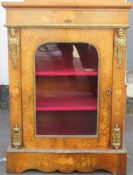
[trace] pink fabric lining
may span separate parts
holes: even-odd
[[[37,112],[36,115],[37,115],[36,120],[36,134],[39,135],[96,135],[97,131],[97,112],[95,111],[54,111],[47,111],[43,112]]]
[[[65,111],[82,110],[96,110],[97,108],[97,99],[95,97],[89,96],[87,97],[81,97],[77,98],[73,97],[59,98],[54,98],[56,97],[52,98],[53,97],[47,98],[37,98],[36,103],[36,110],[39,111]]]
[[[69,70],[71,71],[37,71],[36,74],[38,76],[61,76],[65,75],[68,76],[72,76],[76,75],[83,76],[87,75],[88,76],[97,76],[98,74],[98,72],[96,71],[83,71],[85,72],[81,71],[75,71]]]

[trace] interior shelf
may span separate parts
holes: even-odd
[[[74,97],[57,98],[50,97],[48,98],[37,98],[36,101],[36,111],[70,111],[77,110],[75,111],[80,110],[96,110],[97,108],[97,98],[92,96],[87,96],[89,97],[78,97],[80,98]]]
[[[98,74],[98,54],[96,49],[91,45],[87,43],[48,43],[40,46],[37,51],[35,57],[36,55],[35,63],[36,89],[35,88],[36,96],[36,134],[43,136],[50,135],[54,136],[67,135],[91,135],[93,136],[97,134],[97,110]]]
[[[97,76],[98,74],[98,72],[96,71],[79,71],[69,70],[55,71],[49,71],[37,70],[36,72],[36,76],[67,76],[65,75],[70,76],[77,76],[75,75],[82,76]]]

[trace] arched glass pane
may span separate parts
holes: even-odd
[[[70,136],[87,135],[97,135],[97,108],[98,74],[98,55],[97,51],[95,47],[86,43],[47,43],[49,44],[44,44],[38,47],[35,57],[36,91],[36,135],[66,135]]]

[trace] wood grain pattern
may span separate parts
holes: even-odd
[[[123,146],[122,144],[124,143],[122,142],[123,138],[124,125],[125,117],[125,109],[126,103],[125,105],[126,98],[126,94],[125,77],[125,73],[126,57],[126,53],[124,53],[124,59],[121,67],[119,69],[117,59],[114,53],[113,64],[113,83],[112,106],[112,122],[111,127],[113,132],[113,126],[114,128],[117,123],[120,128],[121,132],[121,146]],[[117,30],[114,30],[114,38],[117,34]],[[125,30],[125,38],[127,34],[127,30]]]
[[[96,98],[96,93],[94,87],[97,89],[97,77],[89,77],[85,76],[85,77],[78,76],[74,77],[66,76],[62,77],[63,76],[59,77],[37,77],[36,80],[36,93],[37,97],[56,97],[54,98],[63,97],[81,97],[86,94],[86,96],[93,95],[93,93]],[[92,87],[92,81],[94,82]],[[57,84],[56,85],[56,86],[53,85]]]
[[[79,11],[74,9],[74,10],[69,9],[59,10],[56,9],[52,10],[48,9],[49,10],[39,9],[34,10],[32,9],[27,9],[21,8],[23,9],[14,8],[10,8],[8,9],[7,18],[7,25],[26,26],[46,26],[52,24],[52,28],[58,24],[63,25],[70,26],[76,24],[82,25],[85,27],[86,25],[90,25],[94,26],[96,25],[100,26],[100,25],[104,26],[113,25],[127,25],[128,23],[128,10],[126,9],[113,10],[111,9],[107,10],[101,9],[79,10]],[[67,19],[71,21],[67,24]]]
[[[124,0],[108,0],[108,2],[105,0],[95,0],[95,2],[92,0],[81,0],[83,1],[77,0],[76,1],[70,0],[63,0],[65,1],[57,0],[49,0],[51,1],[45,0],[47,1],[42,0],[38,2],[37,2],[33,0],[26,0],[28,1],[20,2],[3,2],[2,5],[7,8],[11,7],[14,8],[14,7],[21,8],[35,8],[33,7],[42,8],[50,8],[48,7],[55,8],[87,8],[131,8],[132,4],[132,3],[125,2]]]
[[[58,29],[54,30],[44,29],[22,29],[22,50],[21,52],[23,56],[22,61],[22,89],[23,111],[24,133],[24,144],[26,148],[68,148],[81,148],[79,149],[98,147],[105,148],[109,147],[110,135],[110,129],[109,129],[111,118],[111,95],[109,96],[106,92],[107,88],[112,88],[112,61],[113,47],[112,49],[113,41],[113,31],[108,29],[109,30],[84,30],[84,36],[82,30],[70,29]],[[99,83],[99,112],[98,117],[99,115],[99,121],[100,125],[98,126],[99,130],[99,138],[89,138],[91,139],[83,138],[47,138],[43,139],[34,137],[35,131],[35,105],[34,90],[35,76],[34,71],[35,61],[32,60],[35,59],[35,53],[38,46],[45,42],[80,42],[84,41],[93,44],[97,48],[99,55],[99,72],[100,76]],[[104,46],[105,43],[108,43],[108,47],[106,49]],[[29,132],[26,131],[30,128]],[[105,38],[103,42],[103,37]],[[94,34],[97,33],[97,35]]]
[[[20,53],[15,67],[12,67],[11,59],[9,54],[10,98],[10,120],[11,148],[8,149],[7,154],[7,171],[11,173],[20,173],[28,169],[35,169],[46,172],[52,172],[57,170],[64,173],[69,173],[76,170],[80,172],[91,172],[98,169],[106,170],[114,174],[126,175],[126,164],[127,154],[122,145],[123,137],[125,102],[125,58],[121,68],[117,68],[117,61],[114,52],[114,40],[117,28],[124,27],[127,31],[128,23],[128,11],[133,5],[132,3],[127,3],[123,0],[95,0],[95,4],[93,0],[69,0],[65,1],[57,0],[53,1],[43,0],[38,1],[32,0],[26,0],[25,2],[13,3],[1,3],[7,9],[7,27],[17,27],[17,33],[20,40]],[[35,54],[38,47],[43,44],[49,42],[83,42],[92,44],[97,50],[99,59],[98,86],[98,103],[97,107],[98,111],[98,133],[96,137],[36,137],[35,110],[36,105],[35,94]],[[20,129],[21,134],[22,148],[16,149],[13,148],[12,141],[13,128],[17,122],[16,129]],[[121,144],[121,148],[117,150],[112,149],[112,136],[115,126],[120,134]]]
[[[70,173],[74,171],[85,172],[92,172],[98,170],[105,170],[112,173],[113,174],[126,175],[126,169],[125,164],[126,166],[127,157],[126,152],[122,151],[121,153],[115,152],[110,153],[105,151],[102,153],[98,153],[94,150],[91,151],[94,153],[77,153],[69,153],[69,150],[68,153],[56,153],[56,151],[51,152],[53,153],[40,152],[36,150],[35,152],[27,152],[26,149],[24,153],[24,151],[14,152],[12,151],[7,153],[8,162],[7,163],[8,168],[8,172],[13,173],[20,173],[26,170],[30,169],[34,169],[45,172],[52,172],[59,171],[63,173]]]
[[[10,135],[11,139],[11,143],[12,145],[13,134],[13,130],[12,130],[15,126],[15,124],[17,124],[21,131],[21,140],[22,138],[23,125],[22,122],[22,111],[21,94],[21,54],[19,53],[16,64],[16,67],[13,66],[12,61],[9,53],[9,72],[10,72],[9,76],[9,80],[10,86],[9,85],[10,101],[10,124],[11,130]],[[16,28],[17,34],[21,41],[21,32],[19,28]],[[21,46],[22,45],[18,46],[21,47]],[[10,51],[9,52],[10,54]],[[21,142],[22,144],[22,141]]]

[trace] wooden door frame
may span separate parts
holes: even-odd
[[[38,28],[23,28],[21,32],[21,54],[22,58],[21,62],[22,74],[22,91],[23,125],[23,143],[25,148],[40,148],[51,149],[49,148],[56,149],[71,149],[75,148],[79,149],[98,148],[108,148],[110,143],[110,129],[112,108],[111,104],[112,100],[112,95],[108,95],[106,89],[111,88],[112,90],[112,67],[113,47],[112,49],[113,43],[113,30],[109,29],[60,29]],[[34,74],[35,72],[34,67],[35,62],[34,60],[37,47],[44,42],[86,42],[90,43],[96,47],[99,54],[99,74],[100,80],[99,87],[100,91],[99,100],[100,101],[99,106],[99,119],[100,123],[99,130],[99,134],[98,138],[45,138],[36,138],[34,129],[35,127],[35,121],[34,123],[35,114],[34,83],[35,85],[34,78]]]

